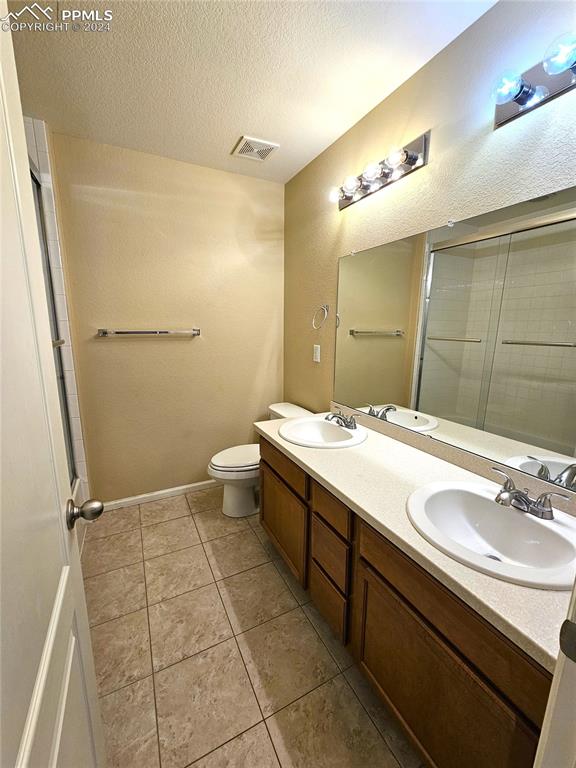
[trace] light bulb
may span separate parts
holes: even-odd
[[[539,103],[545,98],[549,95],[549,90],[544,86],[537,86],[534,90],[533,95],[529,98],[527,102],[520,107],[521,110],[526,110],[531,108],[535,106]]]
[[[332,203],[336,203],[340,200],[341,196],[341,189],[338,187],[332,187],[329,193],[329,201]]]
[[[568,34],[557,39],[550,45],[545,54],[543,63],[543,67],[547,74],[552,76],[560,74],[570,69],[576,74],[576,35]]]
[[[399,168],[395,168],[391,175],[390,180],[395,181],[399,179],[404,175],[404,171],[401,168],[397,167]]]
[[[382,166],[380,162],[375,162],[367,165],[362,174],[362,178],[367,182],[374,182],[382,176]]]
[[[359,178],[355,176],[348,176],[344,181],[342,187],[346,195],[351,196],[360,188],[361,183]]]
[[[494,89],[494,96],[497,104],[502,105],[515,100],[521,93],[523,89],[524,83],[522,76],[514,72],[506,71],[501,76]]]
[[[389,154],[386,159],[387,165],[392,168],[396,168],[405,162],[407,155],[406,151],[403,149],[393,149]]]

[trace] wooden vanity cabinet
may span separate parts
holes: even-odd
[[[353,516],[353,512],[315,481],[311,480],[311,498],[309,578],[310,595],[317,608],[344,645],[348,640],[349,610],[351,589]]]
[[[532,766],[551,683],[551,675],[442,584],[351,510],[270,443],[261,439],[261,523],[300,584],[309,589],[312,601],[344,644],[350,639],[351,652],[382,698],[396,714],[430,766],[444,768],[528,768]]]
[[[358,555],[355,577],[353,624],[353,651],[361,667],[389,706],[393,709],[431,765],[442,768],[528,768],[532,766],[552,677],[519,649],[392,544],[363,522],[359,522]]]
[[[312,600],[342,642],[346,644],[348,633],[349,602],[351,587],[353,513],[336,498],[308,476],[294,463],[267,441],[261,439],[261,523],[288,566],[301,584],[309,589]]]
[[[299,467],[265,441],[261,441],[260,486],[260,520],[262,525],[289,568],[303,587],[307,587],[307,575],[309,516],[309,510],[307,502],[308,490],[308,477]]]

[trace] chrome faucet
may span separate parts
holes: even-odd
[[[549,469],[545,463],[533,456],[528,456],[528,458],[538,463],[539,465],[537,477],[544,480],[553,482],[555,484],[570,490],[576,490],[576,463],[569,465],[552,480]]]
[[[391,404],[386,405],[379,409],[378,409],[373,405],[367,403],[368,407],[368,415],[376,417],[382,420],[387,421],[387,414],[390,412],[396,411],[397,409],[395,405]]]
[[[546,481],[550,481],[551,479],[550,472],[548,466],[540,460],[533,456],[528,456],[528,458],[535,462],[539,465],[537,475],[537,477]]]
[[[390,412],[394,412],[397,410],[396,406],[392,404],[389,404],[382,407],[379,411],[377,415],[381,420],[387,421],[387,414]]]
[[[356,429],[357,426],[356,421],[354,416],[346,417],[340,409],[337,413],[331,413],[326,416],[324,420],[331,421],[335,421],[343,427],[349,429]]]
[[[554,520],[553,510],[550,499],[555,496],[566,499],[571,498],[564,494],[553,492],[547,492],[543,493],[535,499],[530,498],[528,489],[521,490],[516,488],[511,478],[503,471],[495,467],[491,468],[505,478],[504,484],[496,496],[495,501],[505,507],[514,507],[514,508],[543,520]]]
[[[576,464],[571,464],[564,469],[554,480],[554,483],[563,487],[567,489],[576,491]]]

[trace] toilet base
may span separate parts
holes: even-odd
[[[223,508],[223,514],[229,517],[237,518],[255,515],[259,510],[257,489],[258,491],[258,481],[235,481],[232,483],[224,483]]]

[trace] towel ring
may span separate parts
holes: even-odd
[[[329,304],[323,304],[315,310],[312,320],[312,327],[314,330],[318,330],[322,327],[326,320],[328,316],[329,310]],[[321,314],[320,319],[318,319],[320,312]]]

